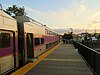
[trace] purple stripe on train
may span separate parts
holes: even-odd
[[[13,51],[13,38],[10,38],[10,47],[6,48],[0,48],[0,56],[4,56],[7,55],[15,53]]]
[[[44,37],[44,41],[47,42],[55,41],[59,40],[59,37],[57,36],[42,36]]]

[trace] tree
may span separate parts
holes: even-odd
[[[12,16],[21,16],[26,15],[24,6],[22,7],[18,7],[15,5],[11,6],[13,7],[9,7],[5,10],[4,11],[8,14]]]
[[[63,34],[62,38],[65,39],[67,38],[67,34],[65,32],[64,35]]]
[[[100,33],[97,37],[97,38],[100,42]]]
[[[73,39],[72,33],[66,34],[65,32],[64,35],[61,37],[64,39],[69,39],[67,40]]]

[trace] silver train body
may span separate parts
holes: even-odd
[[[47,51],[51,48],[58,44],[60,39],[59,34],[54,31],[46,26],[26,16],[16,16],[15,19],[5,13],[6,12],[0,11],[0,74],[5,74],[11,71],[19,68],[31,61],[38,58],[40,55]]]

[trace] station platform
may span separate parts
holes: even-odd
[[[45,53],[41,56],[40,55],[39,59],[34,62],[31,62],[20,69],[12,74],[10,75],[93,75],[92,71],[90,69],[82,58],[80,54],[78,52],[74,47],[73,45],[69,44],[59,44],[59,45],[54,48],[53,48]]]

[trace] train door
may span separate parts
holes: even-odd
[[[0,31],[0,74],[1,74],[14,68],[15,64],[14,59],[15,54],[14,56],[14,45],[13,42],[14,44],[14,40],[13,37],[14,37],[13,32],[7,31]]]
[[[33,41],[33,34],[31,33],[27,33],[27,56],[28,60],[32,58],[34,58],[34,54]]]

